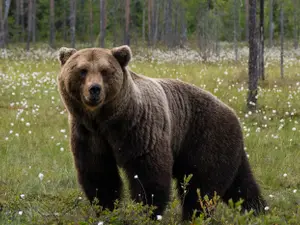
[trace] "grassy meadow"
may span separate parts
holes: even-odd
[[[78,186],[72,156],[69,150],[69,136],[67,114],[61,102],[57,89],[56,78],[60,67],[53,51],[37,50],[27,53],[16,49],[0,53],[0,224],[180,224],[180,203],[174,191],[169,207],[160,221],[150,221],[147,215],[151,210],[129,200],[127,191],[125,191],[124,198],[116,204],[114,212],[100,211],[100,218],[95,216],[96,207],[89,204]],[[218,205],[215,213],[209,218],[195,218],[190,224],[300,224],[300,53],[286,52],[285,77],[281,80],[277,51],[266,53],[266,81],[260,81],[257,112],[247,112],[245,101],[247,94],[247,60],[243,57],[239,63],[234,63],[228,55],[204,63],[197,58],[193,59],[190,53],[171,52],[167,53],[134,51],[135,55],[130,67],[133,71],[153,77],[162,77],[180,79],[210,91],[219,98],[236,110],[243,128],[245,140],[245,148],[256,178],[268,203],[265,215],[254,217],[251,212],[246,214],[239,214],[239,207],[228,207],[222,203]]]

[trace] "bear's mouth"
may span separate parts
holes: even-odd
[[[85,95],[83,100],[85,101],[83,101],[86,106],[88,106],[88,108],[95,108],[100,105],[102,101],[101,102],[101,98],[97,96],[98,97],[87,97]]]

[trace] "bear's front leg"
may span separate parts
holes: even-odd
[[[99,137],[93,142],[88,138],[93,135],[81,125],[74,126],[74,124],[71,129],[71,145],[77,171],[78,180],[85,194],[91,203],[96,199],[99,201],[99,205],[104,208],[113,209],[115,200],[120,198],[121,193],[122,183],[114,156],[108,145]]]
[[[156,218],[157,215],[162,215],[170,198],[170,194],[172,175],[172,157],[171,153],[161,153],[160,155],[156,155],[156,154],[152,152],[136,158],[127,163],[125,167],[125,170],[128,176],[130,185],[131,196],[135,201],[139,202],[143,202],[143,204],[154,205],[156,208],[153,214],[153,218]]]

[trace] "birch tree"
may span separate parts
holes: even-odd
[[[89,0],[89,37],[91,48],[93,45],[94,40],[93,31],[93,0]]]
[[[269,47],[273,47],[273,0],[269,0]]]
[[[105,46],[106,27],[106,1],[104,0],[100,0],[100,44],[99,42],[100,47],[104,48]]]
[[[248,69],[249,74],[248,91],[247,104],[248,110],[255,110],[256,108],[257,103],[258,83],[257,62],[257,58],[258,52],[256,38],[256,0],[249,0],[249,59],[248,63],[249,71]]]
[[[260,46],[259,51],[260,49],[259,60],[259,70],[260,68],[259,74],[263,81],[265,79],[264,72],[264,0],[260,0]]]
[[[299,2],[299,0],[297,4],[297,0],[293,0],[293,9],[294,7],[293,14],[293,19],[294,23],[293,26],[293,30],[294,48],[297,49],[298,47],[298,31],[299,33],[298,15],[299,11],[298,7],[300,6]]]
[[[283,5],[283,1],[281,1],[280,6],[280,44],[281,48],[280,53],[280,70],[281,78],[284,78],[284,14]]]
[[[32,32],[32,1],[34,0],[28,0],[28,6],[27,21],[27,39],[26,50],[29,51],[30,47],[31,38]]]
[[[54,0],[50,0],[50,20],[49,18],[50,22],[50,34],[49,45],[52,47],[54,47],[55,31],[54,21],[55,17],[55,2]]]
[[[70,25],[71,41],[71,47],[74,48],[75,48],[76,36],[76,0],[70,0]]]
[[[126,45],[130,45],[130,0],[124,0],[126,1],[125,4],[125,34],[124,41]]]

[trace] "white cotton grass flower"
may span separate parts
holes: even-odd
[[[297,189],[295,189],[294,188],[293,193],[296,193],[297,191]]]
[[[97,225],[104,225],[104,222],[103,221],[99,221]]]
[[[271,194],[270,193],[269,197],[272,198],[275,196]]]
[[[287,177],[287,173],[285,173],[284,172],[283,177]]]
[[[266,211],[268,211],[270,209],[269,206],[267,206],[263,209]]]
[[[60,151],[62,151],[63,153],[64,149],[63,146],[62,148],[61,146]]]
[[[138,175],[134,175],[134,179],[138,179]]]
[[[23,211],[19,211],[18,214],[21,215],[23,214]]]
[[[43,180],[44,176],[44,174],[40,173],[39,172],[38,176],[41,181]]]
[[[21,199],[25,199],[25,194],[21,194],[20,197]]]
[[[160,220],[158,221],[162,220],[162,216],[161,215],[157,215],[157,220]]]

